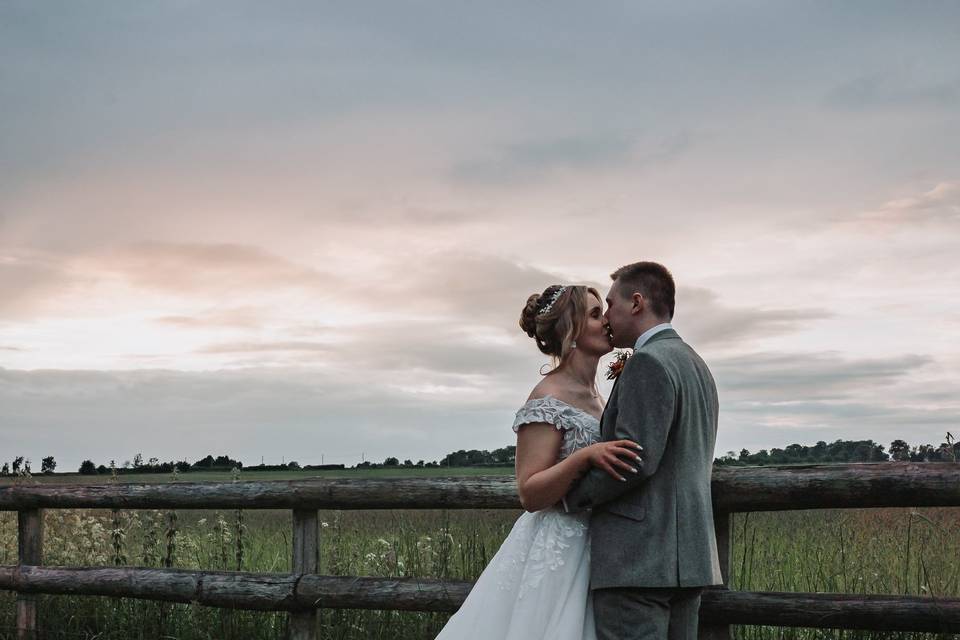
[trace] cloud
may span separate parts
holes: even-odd
[[[335,284],[333,276],[294,263],[271,254],[255,246],[234,244],[167,243],[147,242],[134,244],[85,256],[77,260],[81,266],[95,272],[115,275],[138,287],[177,293],[192,292],[207,293],[217,290],[225,292],[278,287],[291,288],[300,287],[317,291]]]
[[[157,323],[186,329],[229,328],[253,329],[261,326],[265,321],[267,316],[264,309],[248,306],[225,309],[216,309],[191,315],[171,315],[158,317],[153,320]]]
[[[130,244],[111,249],[84,252],[14,251],[0,259],[0,309],[7,317],[28,318],[49,314],[85,315],[108,301],[117,303],[119,286],[125,296],[134,291],[205,300],[206,306],[225,298],[242,300],[249,294],[271,295],[279,292],[308,293],[315,299],[324,299],[340,282],[336,276],[276,256],[256,246],[235,244],[169,243],[150,242]],[[158,316],[156,322],[176,326],[220,326],[253,327],[262,321],[262,311],[252,306],[242,305],[231,309],[202,312],[195,316],[175,315]]]
[[[335,462],[356,463],[365,452],[367,459],[381,460],[387,456],[434,459],[459,448],[494,448],[513,441],[509,426],[514,408],[505,408],[501,398],[464,390],[464,376],[448,376],[425,382],[414,377],[384,378],[376,370],[324,371],[288,367],[188,372],[166,370],[114,371],[0,370],[0,449],[38,457],[54,454],[65,469],[77,467],[83,458],[128,460],[138,451],[165,459],[195,459],[207,453],[229,453],[248,463],[259,462],[261,455],[269,462],[296,459],[302,463]]]
[[[743,342],[754,338],[785,334],[801,330],[818,321],[830,318],[833,314],[828,310],[816,308],[772,309],[727,306],[721,303],[719,294],[706,288],[680,287],[677,293],[677,313],[674,323],[690,344],[709,346],[740,346]]]
[[[938,82],[920,83],[903,74],[881,72],[847,81],[832,88],[825,97],[825,104],[835,108],[861,110],[872,109],[950,109],[960,104],[960,79]]]
[[[931,357],[922,355],[868,359],[850,359],[837,352],[806,354],[782,353],[758,353],[729,357],[712,361],[711,368],[721,389],[749,402],[794,402],[803,400],[844,398],[854,391],[873,390],[893,384],[933,361]]]
[[[717,382],[721,401],[721,427],[718,450],[745,447],[753,449],[842,438],[869,438],[884,443],[896,438],[934,441],[960,420],[960,405],[951,384],[936,373],[939,362],[929,355],[915,354],[874,358],[852,358],[836,352],[806,353],[766,352],[712,359],[709,364]]]
[[[30,316],[36,310],[49,308],[52,298],[81,288],[91,282],[87,276],[71,272],[63,261],[54,255],[38,251],[29,251],[0,257],[0,312],[8,319]]]
[[[688,149],[691,143],[687,134],[665,137],[641,147],[636,135],[619,133],[589,134],[539,139],[507,144],[491,150],[484,156],[455,164],[450,173],[457,182],[485,186],[508,186],[538,181],[559,173],[570,172],[579,173],[630,167],[635,169],[647,165],[668,162]]]
[[[945,181],[937,184],[929,190],[916,195],[908,196],[888,201],[877,210],[864,213],[861,217],[862,221],[881,223],[879,224],[922,223],[933,224],[937,223],[960,222],[960,181]]]
[[[295,341],[283,341],[279,342],[238,342],[214,344],[197,350],[198,353],[217,354],[243,353],[280,352],[311,352],[315,351],[324,352],[329,352],[332,347],[328,344],[317,342]]]

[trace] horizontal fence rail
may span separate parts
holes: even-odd
[[[166,569],[108,568],[54,568],[26,567],[0,567],[0,588],[32,593],[125,597],[237,609],[271,611],[299,611],[318,608],[379,609],[430,612],[453,612],[462,604],[474,583],[470,581],[448,581],[418,578],[341,577],[306,574],[274,574]],[[726,589],[707,589],[702,597],[701,620],[709,624],[738,624],[876,630],[960,633],[960,599],[940,599],[899,596],[730,591]]]
[[[19,510],[45,508],[188,509],[327,509],[344,510],[377,509],[521,509],[513,477],[474,477],[466,478],[324,479],[255,482],[80,485],[23,484],[0,487],[0,510]],[[722,513],[837,508],[960,506],[960,463],[876,463],[872,464],[817,465],[783,467],[715,468],[712,485],[714,508]]]
[[[126,597],[239,609],[290,612],[289,639],[316,639],[316,611],[320,608],[380,609],[445,612],[455,611],[463,602],[474,583],[423,578],[344,577],[316,575],[319,540],[316,512],[321,509],[520,509],[514,478],[500,477],[461,478],[327,479],[257,482],[81,485],[17,484],[0,487],[0,510],[19,511],[19,565],[0,567],[0,588],[17,591],[18,640],[37,637],[36,594],[53,594]],[[293,511],[292,573],[276,574],[120,567],[46,567],[42,566],[42,510],[46,508],[161,509],[287,509]],[[729,585],[730,513],[738,512],[841,508],[960,506],[960,463],[877,463],[714,469],[712,488],[719,556],[725,584]],[[701,608],[701,639],[727,640],[731,624],[899,631],[960,633],[960,598],[732,591],[724,587],[705,590]]]

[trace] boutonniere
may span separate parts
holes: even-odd
[[[623,350],[617,352],[608,367],[606,377],[609,380],[614,380],[618,378],[624,367],[627,360],[632,354],[632,350]]]

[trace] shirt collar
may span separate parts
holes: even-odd
[[[652,336],[661,331],[668,329],[672,329],[672,324],[668,322],[666,323],[662,323],[649,329],[639,336],[635,344],[634,349],[635,351],[641,349]]]

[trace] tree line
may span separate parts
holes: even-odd
[[[948,431],[946,441],[937,446],[923,444],[912,446],[902,439],[892,441],[888,450],[883,446],[871,440],[837,440],[832,443],[821,441],[812,446],[792,444],[784,448],[761,449],[755,453],[743,448],[739,453],[732,451],[715,460],[715,464],[722,466],[752,466],[812,463],[869,462],[897,461],[902,462],[960,462],[960,445]]]
[[[901,439],[892,440],[888,449],[872,440],[837,440],[831,443],[820,441],[811,446],[792,444],[784,448],[762,449],[754,453],[744,448],[740,452],[730,451],[715,460],[717,466],[750,466],[827,463],[904,461],[915,462],[960,462],[960,444],[948,431],[945,441],[938,446],[929,444],[911,445]],[[304,465],[292,461],[279,465],[264,465],[244,466],[242,462],[225,455],[208,455],[192,463],[186,460],[161,462],[156,456],[145,461],[139,452],[133,459],[118,466],[112,459],[108,466],[84,459],[78,471],[81,475],[149,473],[183,473],[201,471],[240,471],[325,470],[348,468],[344,464]],[[401,461],[396,457],[388,457],[382,462],[364,461],[350,468],[362,469],[383,468],[431,468],[485,466],[511,466],[515,463],[516,447],[511,445],[493,450],[461,450],[449,453],[439,461]],[[23,456],[17,456],[10,462],[4,462],[0,468],[0,476],[32,475],[31,461]],[[53,455],[42,458],[40,473],[53,474],[57,464]]]

